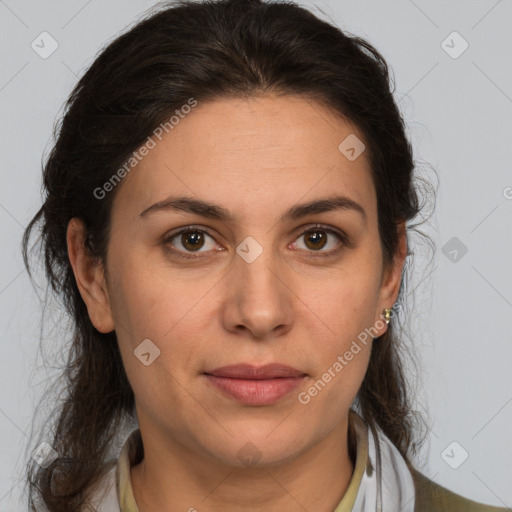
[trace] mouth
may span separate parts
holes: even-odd
[[[273,404],[288,395],[307,378],[307,374],[289,366],[278,363],[273,363],[261,366],[255,366],[246,363],[221,367],[204,373],[208,383],[216,390],[225,396],[247,405],[260,406]]]
[[[281,378],[300,377],[306,375],[305,373],[290,366],[279,363],[271,363],[259,366],[246,363],[237,364],[224,366],[204,373],[211,376],[241,379],[246,379],[257,380]]]

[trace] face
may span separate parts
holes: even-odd
[[[372,343],[368,328],[376,338],[387,329],[380,313],[397,299],[403,259],[384,273],[377,221],[377,200],[366,152],[351,160],[338,147],[349,135],[364,139],[356,128],[310,99],[266,96],[248,100],[224,99],[198,105],[158,142],[120,184],[113,205],[106,276],[100,267],[87,266],[73,255],[73,225],[68,230],[71,257],[79,286],[95,327],[104,333],[115,329],[126,372],[136,398],[137,415],[142,429],[157,431],[199,455],[232,465],[241,465],[240,451],[249,440],[263,461],[270,464],[291,459],[319,442],[344,421],[365,375]],[[243,363],[256,366],[278,362],[298,370],[302,377],[236,387],[237,398],[216,386],[228,381],[204,375],[220,367]],[[196,202],[182,201],[173,207],[169,200],[185,197]],[[196,208],[203,202],[216,208]],[[321,203],[338,196],[338,202]]]

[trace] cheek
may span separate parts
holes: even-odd
[[[139,272],[132,272],[125,266],[126,275],[121,273],[115,277],[118,283],[111,301],[116,317],[116,333],[125,371],[139,405],[149,413],[155,415],[154,419],[169,424],[177,421],[172,415],[172,411],[191,408],[190,397],[186,390],[188,381],[199,359],[201,346],[200,339],[201,327],[197,326],[198,313],[194,307],[203,295],[195,288],[190,289],[178,283],[164,282],[155,273]]]
[[[184,278],[178,279],[164,269],[148,271],[147,267],[126,262],[116,271],[111,299],[111,305],[115,320],[115,328],[126,371],[136,380],[132,385],[135,389],[141,378],[142,394],[151,381],[160,389],[174,388],[178,384],[172,379],[174,375],[181,383],[190,377],[187,373],[194,372],[205,348],[202,334],[212,325],[212,301],[216,298],[206,292],[213,287],[200,282],[194,283]],[[149,352],[145,362],[152,361],[147,367],[139,356]]]
[[[125,258],[116,260],[120,263],[112,271],[112,284],[109,288],[110,302],[115,321],[122,330],[123,337],[128,336],[134,342],[148,338],[162,341],[181,319],[185,318],[204,293],[191,283],[184,283],[183,278],[179,279],[177,271],[173,273],[165,268],[150,265],[146,258],[138,258],[136,254],[126,254]]]
[[[378,276],[370,267],[363,272],[345,272],[334,275],[327,280],[302,288],[301,295],[306,298],[305,302],[310,325],[316,324],[325,334],[325,342],[326,352],[331,355],[347,350],[351,341],[355,339],[368,328],[372,326],[375,320],[375,306],[378,295]]]
[[[316,371],[307,390],[303,402],[314,403],[327,414],[331,406],[341,411],[348,407],[355,397],[365,375],[371,351],[372,337],[371,328],[374,324],[375,304],[377,294],[376,277],[369,266],[365,274],[358,273],[338,275],[323,288],[317,287],[304,291],[308,307],[304,310],[312,339],[316,339],[314,346],[316,365]],[[319,328],[323,334],[319,336]],[[364,274],[366,279],[361,279]]]

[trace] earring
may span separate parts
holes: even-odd
[[[383,312],[384,316],[384,317],[386,324],[389,324],[391,319],[391,311],[393,311],[389,308],[385,308]]]

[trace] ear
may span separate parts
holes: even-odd
[[[75,217],[69,221],[67,231],[67,239],[68,255],[74,274],[79,291],[87,307],[89,317],[92,323],[97,330],[103,333],[107,333],[114,330],[114,325],[108,292],[105,279],[103,266],[101,262],[91,256],[84,243],[85,239],[86,231],[84,223],[79,219]]]
[[[379,333],[374,337],[379,337],[387,330],[387,326],[384,321],[383,310],[386,308],[392,308],[398,297],[402,276],[402,272],[407,252],[407,241],[405,220],[397,223],[398,237],[398,249],[396,253],[392,264],[384,272],[382,277],[380,293],[377,305],[376,317],[374,323],[378,325],[384,324],[381,329],[375,329]],[[377,323],[378,319],[382,321]]]

